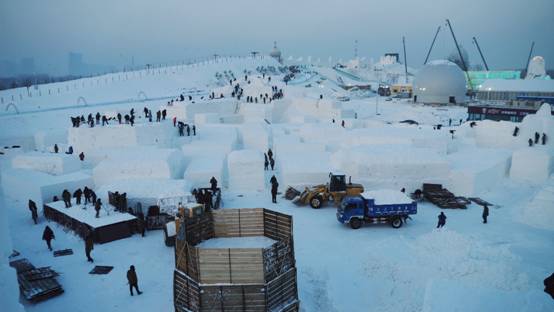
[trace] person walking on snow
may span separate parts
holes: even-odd
[[[66,188],[62,193],[62,198],[64,202],[65,206],[65,208],[67,208],[71,207],[71,194]]]
[[[274,158],[271,158],[270,161],[271,170],[273,171],[274,170],[275,162]]]
[[[272,201],[273,203],[277,203],[276,198],[277,196],[279,183],[278,183],[276,178],[274,177],[276,176],[272,176],[271,180],[270,181],[272,185],[271,184],[271,189]]]
[[[32,218],[34,222],[34,224],[37,224],[38,214],[37,207],[35,202],[31,200],[29,200],[28,205],[32,215]]]
[[[193,136],[196,136],[196,129],[195,125],[192,125]]]
[[[489,215],[489,210],[488,205],[485,204],[483,208],[482,219],[483,217],[483,223],[486,224],[487,222],[487,218]]]
[[[98,198],[95,203],[95,209],[96,213],[95,217],[98,218],[99,218],[99,213],[101,209],[102,205],[101,199],[99,198]]]
[[[162,120],[165,120],[167,115],[167,110],[165,109],[163,109],[161,113],[162,115]]]
[[[82,190],[80,188],[78,189],[73,193],[73,197],[76,198],[76,204],[78,205],[82,204],[81,203]]]
[[[173,126],[176,127],[177,118],[175,117],[174,116],[172,120],[173,122]]]
[[[57,144],[55,144],[54,147],[54,152],[57,153],[59,152],[59,148]]]
[[[49,226],[46,226],[43,232],[42,239],[46,241],[47,246],[50,251],[52,251],[51,242],[52,239],[55,239],[55,237],[54,233]]]
[[[264,165],[264,169],[265,171],[269,170],[269,163],[267,153],[264,153],[264,159],[265,157]]]
[[[271,149],[272,148],[269,148],[267,154],[270,160],[271,158],[272,160],[273,154],[273,153]]]
[[[92,233],[92,232],[93,231],[89,232],[85,239],[85,251],[88,263],[89,262],[94,262],[94,261],[91,257],[91,252],[93,249],[94,241]]]
[[[441,228],[445,225],[447,217],[446,216],[444,213],[445,212],[441,212],[438,216],[438,221],[437,228]]]
[[[136,290],[138,295],[142,294],[138,287],[138,280],[134,265],[131,265],[129,270],[127,272],[127,278],[129,286],[131,296],[133,296],[133,287]]]

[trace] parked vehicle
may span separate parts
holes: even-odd
[[[365,192],[357,196],[345,196],[337,210],[336,216],[338,221],[344,224],[348,224],[354,229],[358,229],[365,223],[390,223],[393,228],[400,228],[410,217],[408,216],[417,213],[417,203],[400,191],[384,190]]]

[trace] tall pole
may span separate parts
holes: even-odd
[[[531,58],[535,43],[534,41],[533,41],[530,49],[526,65],[524,71],[525,71],[525,75],[527,74],[528,68]]]
[[[463,66],[463,70],[465,71],[467,77],[470,90],[471,91],[472,90],[472,86],[470,78],[468,72],[467,74],[468,69],[462,54],[456,38],[454,33],[450,22],[449,19],[446,19],[447,24],[450,30],[457,49],[461,61]]]
[[[485,67],[486,71],[489,71],[489,68],[483,54],[477,41],[476,37],[473,37],[473,41],[475,44],[477,48],[483,62]]]
[[[433,47],[434,47],[435,42],[438,35],[440,31],[441,27],[442,26],[438,26],[437,30],[434,37],[428,52],[423,65],[427,65],[425,64],[427,63],[431,52]]]
[[[405,41],[405,37],[403,35],[402,39],[403,43],[404,56],[405,78],[405,82],[407,85],[408,81],[407,62],[406,49]]]

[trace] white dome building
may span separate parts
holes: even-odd
[[[414,102],[434,104],[462,103],[466,103],[466,93],[467,89],[465,76],[462,70],[456,64],[446,60],[437,60],[428,63],[420,70],[415,77],[413,85],[414,97]]]
[[[270,51],[270,56],[275,59],[280,63],[282,62],[281,56],[281,52],[277,47],[276,42],[274,42],[274,46],[271,52]]]

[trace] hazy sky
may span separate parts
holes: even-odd
[[[214,54],[245,54],[252,50],[269,51],[275,39],[285,55],[321,57],[326,60],[330,56],[346,58],[353,56],[354,40],[359,40],[359,55],[376,59],[385,52],[402,52],[402,36],[406,35],[408,64],[420,68],[438,24],[443,26],[431,59],[442,58],[454,49],[453,41],[445,25],[445,19],[450,18],[459,42],[468,50],[472,64],[481,62],[471,39],[473,35],[477,37],[491,69],[523,67],[532,41],[536,42],[534,54],[545,56],[547,67],[554,68],[554,0],[398,0],[394,1],[354,0],[327,1],[323,0],[197,0],[89,0],[0,0],[0,60],[15,60],[24,57],[34,57],[37,66],[64,73],[67,69],[67,52],[74,51],[83,53],[86,63],[128,65],[134,55],[135,64],[156,63],[182,60]]]

